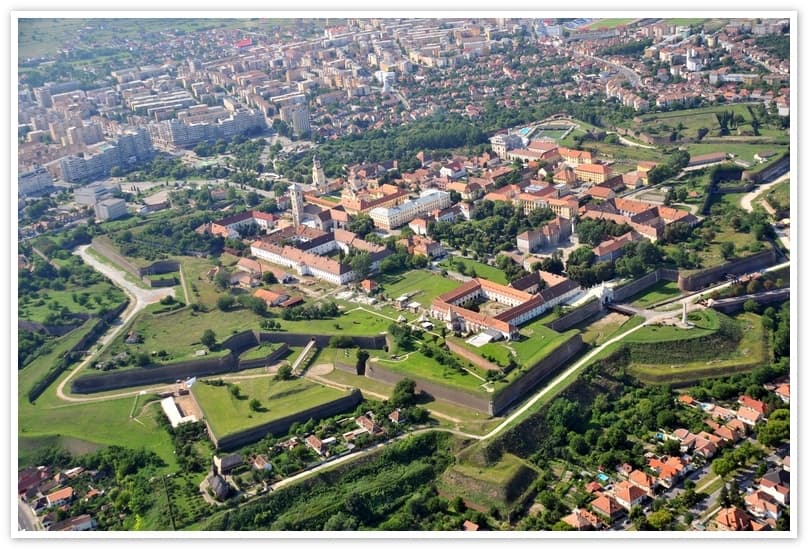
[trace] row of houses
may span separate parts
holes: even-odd
[[[581,530],[601,529],[605,526],[603,519],[612,522],[648,500],[672,488],[694,470],[697,463],[705,463],[712,459],[721,448],[732,446],[745,439],[751,431],[768,414],[768,408],[764,402],[743,394],[738,400],[738,409],[730,409],[710,403],[702,403],[687,395],[678,397],[679,404],[701,410],[711,417],[704,422],[712,430],[693,433],[683,428],[659,435],[662,439],[675,440],[680,443],[680,456],[646,454],[645,469],[636,469],[626,462],[616,468],[619,481],[606,488],[596,480],[586,485],[585,491],[596,496],[590,503],[591,512],[584,508],[577,509],[562,519],[573,528]],[[719,530],[747,530],[771,528],[780,516],[781,508],[789,504],[790,491],[788,473],[791,464],[787,456],[782,470],[770,471],[758,480],[758,487],[747,494],[745,500],[747,511],[731,508],[720,511],[714,521]],[[782,386],[787,384],[776,385],[780,394],[789,392]]]

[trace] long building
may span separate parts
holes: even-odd
[[[348,253],[354,249],[368,252],[371,260],[371,270],[377,270],[380,261],[392,253],[385,247],[362,240],[353,233],[342,229],[337,229],[329,233],[301,225],[280,230],[252,243],[251,252],[255,257],[294,270],[300,276],[309,275],[333,284],[343,285],[351,282],[357,277],[348,262],[342,262],[325,255],[338,250]]]
[[[73,183],[92,180],[109,175],[113,167],[123,168],[151,158],[154,151],[149,134],[141,128],[126,133],[117,137],[117,138],[89,148],[87,152],[80,156],[70,155],[60,159],[59,164],[62,180]]]
[[[46,168],[40,166],[28,172],[18,174],[18,194],[22,196],[27,196],[48,188],[52,186],[53,182],[53,178]]]
[[[453,330],[467,333],[492,332],[506,339],[512,339],[518,336],[518,326],[540,315],[557,304],[568,300],[579,293],[579,285],[565,277],[541,271],[528,276],[540,279],[545,289],[532,293],[515,288],[516,282],[511,286],[504,286],[484,279],[474,278],[459,287],[436,298],[433,302],[430,311],[431,316],[444,322]],[[480,299],[502,303],[511,307],[493,316],[469,310],[463,306]],[[532,287],[538,291],[539,284],[538,279]]]
[[[372,209],[369,214],[376,227],[387,230],[401,226],[408,223],[414,219],[430,212],[447,208],[451,204],[450,193],[434,189],[422,190],[420,198],[404,202],[396,206],[385,208],[380,207]]]

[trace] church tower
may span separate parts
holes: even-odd
[[[323,193],[327,192],[327,182],[325,174],[321,164],[315,155],[313,158],[312,179],[313,183],[319,192]]]
[[[304,207],[303,200],[303,193],[300,185],[296,183],[292,183],[289,188],[293,222],[296,227],[301,225]]]

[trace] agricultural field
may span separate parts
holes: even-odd
[[[228,386],[215,386],[197,382],[191,389],[203,411],[205,417],[216,436],[220,437],[272,421],[331,401],[344,396],[344,392],[299,378],[286,381],[277,381],[268,375],[256,378],[235,380],[231,382],[239,388],[239,395],[234,395]],[[257,399],[261,406],[256,410],[252,409],[250,403],[253,399]]]
[[[92,36],[92,41],[88,46],[106,46],[116,43],[122,39],[137,40],[149,35],[155,36],[154,40],[215,28],[225,28],[266,29],[271,26],[295,24],[293,20],[275,19],[254,19],[250,20],[217,18],[183,19],[56,19],[19,19],[19,55],[21,59],[56,54],[58,49],[71,42],[84,30],[83,36]]]

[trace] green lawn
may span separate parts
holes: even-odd
[[[460,373],[439,364],[431,358],[427,357],[418,351],[411,352],[405,360],[393,360],[381,351],[370,351],[371,357],[379,359],[371,363],[376,367],[381,367],[406,376],[413,376],[442,385],[477,394],[487,394],[481,386],[484,382],[466,372]],[[475,372],[482,377],[481,372]],[[469,368],[473,370],[477,368]]]
[[[212,430],[219,437],[272,421],[331,401],[344,396],[344,392],[299,378],[287,381],[275,381],[271,376],[236,381],[241,391],[241,398],[234,397],[226,386],[213,386],[202,383],[195,383],[192,390]],[[254,398],[259,400],[263,408],[259,411],[251,411],[249,403]]]
[[[677,282],[673,281],[659,281],[643,292],[634,295],[632,305],[642,308],[646,308],[659,302],[680,295]]]
[[[683,364],[667,365],[632,363],[628,370],[644,382],[653,383],[664,383],[678,381],[691,381],[704,378],[712,378],[751,370],[765,362],[768,358],[767,337],[763,330],[761,316],[750,313],[743,313],[737,316],[738,320],[743,323],[742,336],[734,351],[716,359],[688,362]]]
[[[451,256],[451,258],[445,260],[438,265],[449,270],[457,271],[457,268],[450,264],[450,259],[453,264],[462,263],[465,265],[465,273],[460,273],[469,276],[473,276],[472,271],[476,272],[476,276],[500,284],[507,285],[508,281],[504,273],[495,267],[469,259],[456,256]]]
[[[67,403],[56,398],[54,388],[64,376],[62,376],[32,405],[23,397],[19,398],[18,424],[21,447],[41,437],[67,437],[101,445],[118,445],[136,449],[145,448],[158,454],[170,467],[174,467],[176,463],[173,453],[173,445],[168,434],[162,426],[157,423],[157,417],[163,413],[159,405],[151,405],[144,409],[137,422],[130,418],[135,397],[125,397],[112,400],[81,403]]]
[[[277,346],[277,345],[269,343],[264,343],[260,345],[252,348],[242,353],[238,358],[246,360],[251,359],[262,358],[271,353]]]
[[[778,153],[783,152],[787,152],[789,148],[787,144],[760,143],[756,144],[740,143],[728,142],[695,143],[686,145],[691,157],[716,152],[724,152],[734,154],[739,158],[754,165],[758,163],[754,159],[754,155],[759,152],[774,151]]]
[[[513,341],[507,342],[507,346],[515,351],[519,362],[524,365],[532,365],[546,355],[549,348],[554,348],[559,343],[568,339],[579,332],[576,330],[569,330],[563,333],[557,332],[545,326],[541,319],[534,319],[534,320],[519,327],[519,331],[523,338],[521,341]]]
[[[360,389],[366,397],[374,399],[379,398],[372,394],[365,393],[366,391],[380,395],[384,395],[388,399],[392,394],[393,385],[388,384],[367,377],[349,373],[338,369],[335,369],[330,373],[322,377],[327,380],[341,385],[348,386]]]
[[[250,311],[242,309],[226,312],[215,310],[205,313],[195,313],[188,308],[173,314],[156,316],[149,313],[141,313],[131,326],[143,338],[141,344],[125,344],[126,333],[121,333],[99,359],[105,360],[121,352],[144,352],[150,355],[152,351],[164,350],[169,354],[164,362],[192,359],[196,351],[206,349],[200,342],[200,338],[206,329],[214,329],[218,343],[235,333],[251,329],[258,329],[259,317]]]
[[[282,330],[294,333],[309,333],[329,335],[377,335],[382,332],[386,332],[391,323],[396,321],[394,317],[388,318],[374,311],[371,307],[359,309],[355,306],[340,317],[330,319],[298,321],[288,321],[280,320]]]
[[[434,299],[434,298],[459,286],[459,282],[453,279],[442,277],[432,272],[421,270],[414,270],[402,275],[382,275],[375,280],[381,285],[381,290],[389,299],[394,300],[404,294],[416,294],[411,298],[428,308]]]

